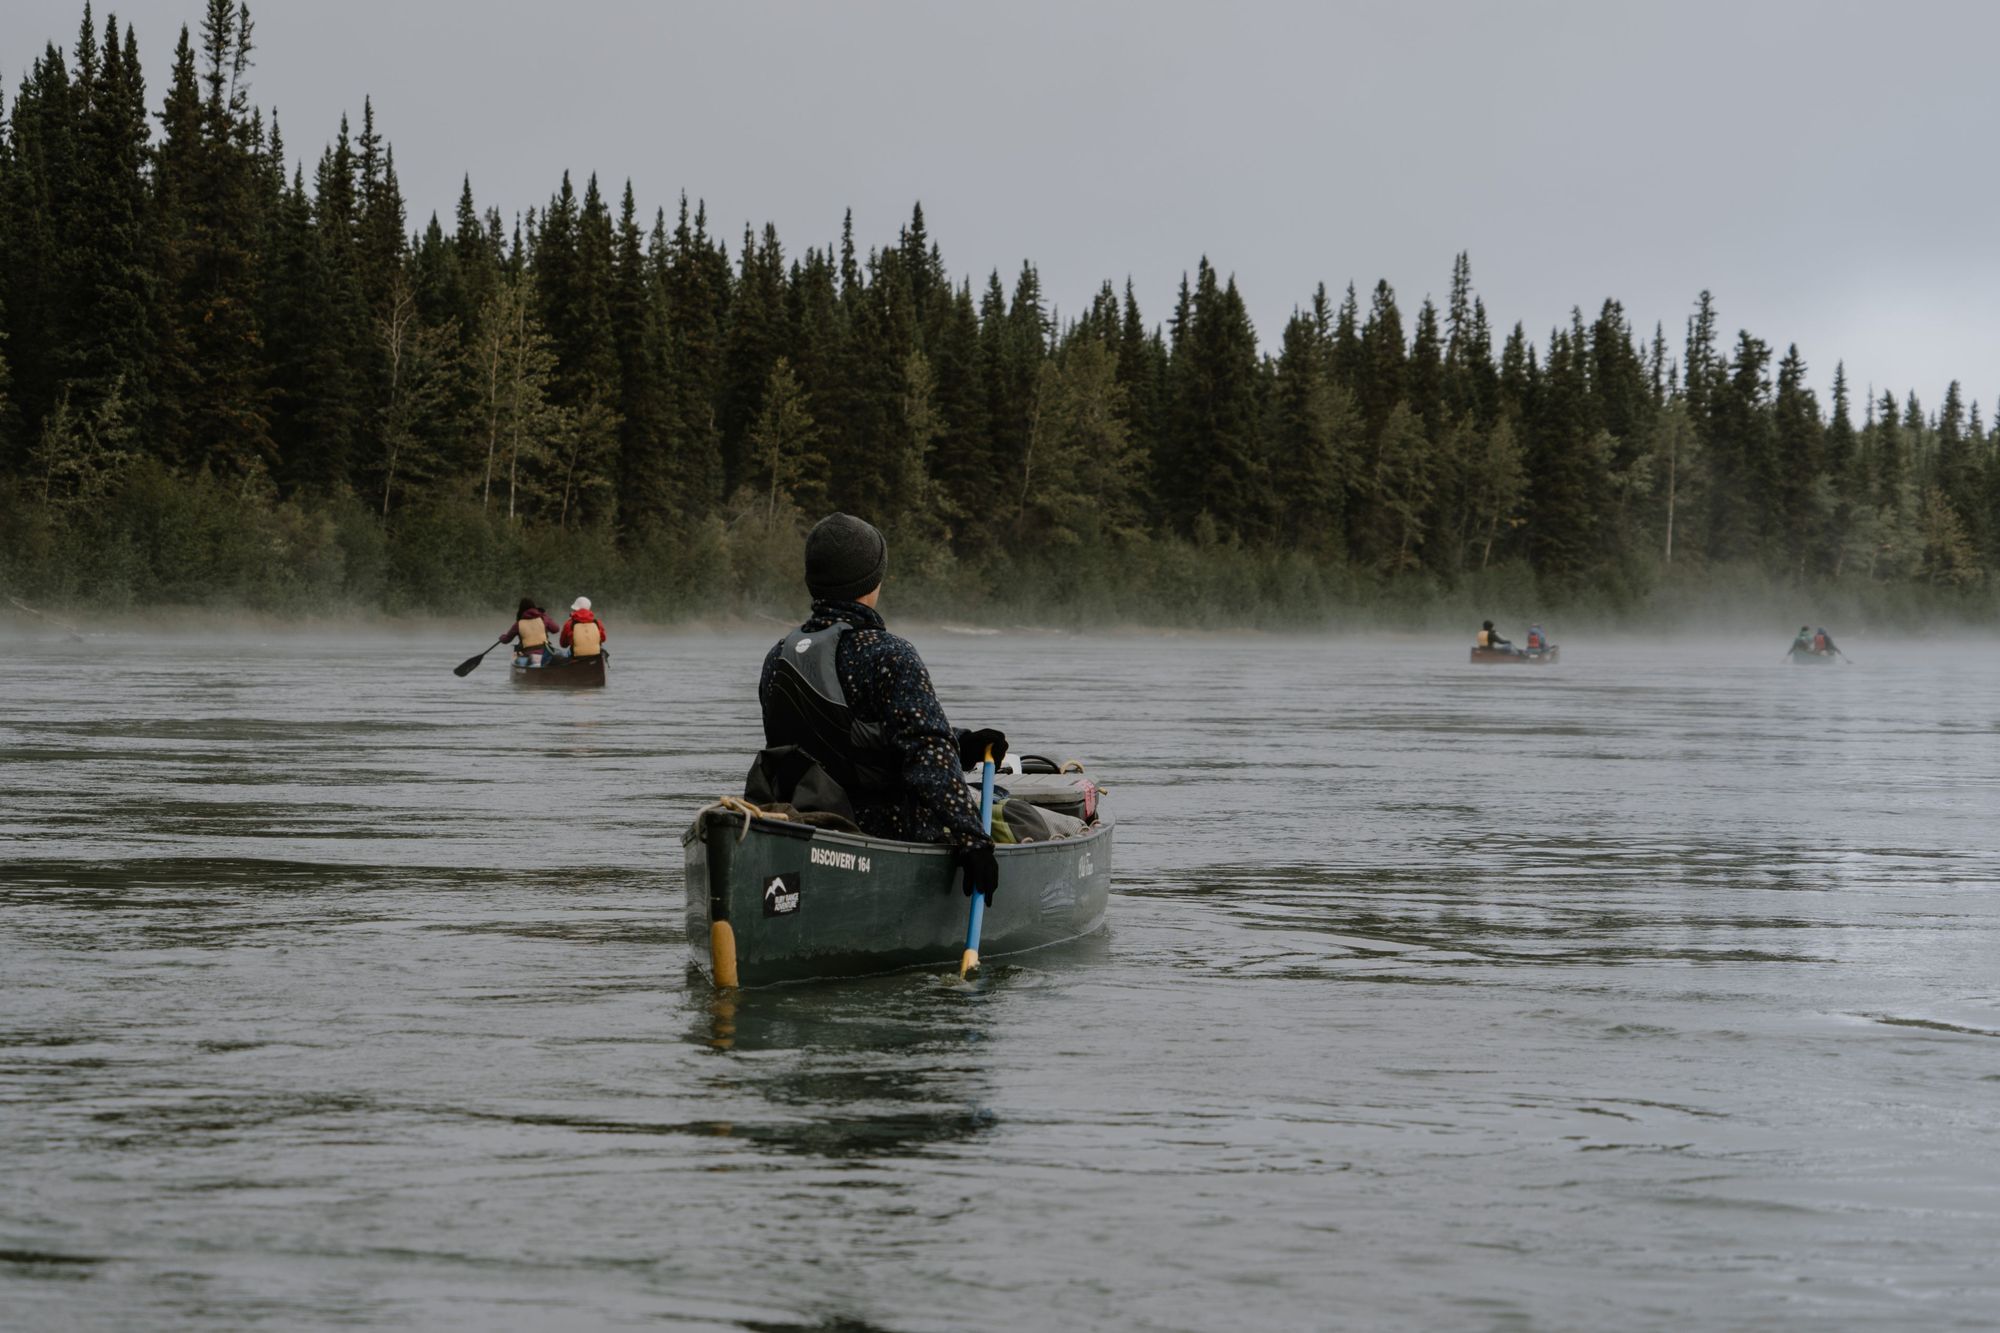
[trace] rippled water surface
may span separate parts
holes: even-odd
[[[21,1328],[660,1327],[847,1331],[971,1329],[1994,1327],[2000,1307],[2000,654],[1853,642],[1858,667],[1784,667],[1783,643],[1569,644],[1555,669],[1469,668],[1458,641],[917,636],[955,721],[1005,726],[1019,748],[1080,757],[1108,784],[1122,823],[1108,934],[996,968],[971,990],[931,972],[717,997],[686,969],[678,836],[697,805],[737,786],[758,739],[754,671],[771,635],[616,635],[611,687],[598,694],[515,693],[498,654],[463,681],[448,671],[477,641],[274,636],[218,650],[139,634],[27,645],[8,662],[0,733],[0,1324]]]

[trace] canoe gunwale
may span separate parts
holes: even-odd
[[[743,814],[713,804],[700,811],[680,839],[684,849],[702,836],[707,820],[725,824],[741,832],[738,841],[742,841],[754,830],[802,840],[821,839],[847,847],[912,856],[951,857],[956,849],[944,844],[907,842],[823,827],[765,815],[752,815],[745,831]],[[996,854],[1005,860],[1027,855],[1060,853],[1094,839],[1114,826],[1115,820],[1107,814],[1081,832],[1069,837],[1038,842],[996,845]]]

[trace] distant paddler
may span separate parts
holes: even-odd
[[[805,545],[805,580],[813,601],[811,617],[769,650],[760,679],[759,695],[767,747],[759,766],[798,771],[801,761],[818,766],[812,781],[835,783],[863,834],[900,841],[949,844],[955,848],[965,893],[991,896],[998,882],[998,857],[963,775],[990,755],[996,762],[1007,754],[1006,736],[997,730],[957,731],[950,726],[920,655],[909,642],[889,632],[877,608],[887,563],[886,541],[873,524],[836,512],[812,528]]]
[[[560,629],[559,643],[561,648],[578,659],[593,658],[602,654],[608,636],[603,622],[594,615],[590,598],[580,595],[572,604],[570,616]]]
[[[524,597],[520,601],[515,622],[497,640],[500,645],[517,639],[519,644],[514,661],[517,666],[536,668],[543,666],[550,636],[558,632],[559,626],[553,618],[540,608],[535,599]]]
[[[1792,659],[1817,659],[1822,662],[1838,659],[1851,662],[1833,641],[1823,626],[1816,629],[1803,624],[1788,651],[1788,657]]]
[[[1512,650],[1513,644],[1499,635],[1492,620],[1484,620],[1481,630],[1476,635],[1475,646],[1481,649],[1506,652]]]

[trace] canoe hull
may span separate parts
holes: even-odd
[[[1810,652],[1793,651],[1790,655],[1792,664],[1796,666],[1827,666],[1833,664],[1836,659],[1832,652],[1822,654]]]
[[[1513,651],[1482,648],[1475,646],[1470,649],[1470,661],[1475,664],[1547,665],[1556,663],[1559,659],[1560,646],[1552,646],[1546,649]]]
[[[833,832],[786,821],[752,818],[717,810],[700,815],[683,837],[688,941],[693,962],[712,982],[745,986],[882,973],[916,966],[957,964],[963,951],[967,907],[949,849]],[[1103,926],[1110,888],[1113,824],[1106,818],[1081,836],[1052,842],[999,847],[1000,887],[984,917],[980,954],[983,961],[1086,936]]]
[[[607,655],[600,654],[592,658],[576,659],[564,659],[560,665],[545,665],[539,668],[515,666],[511,667],[514,684],[537,688],[601,688],[607,684]]]

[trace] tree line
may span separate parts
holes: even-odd
[[[849,213],[837,242],[789,254],[772,225],[723,237],[698,202],[643,213],[628,181],[614,199],[593,176],[510,219],[463,184],[454,216],[410,226],[391,148],[364,99],[358,132],[344,119],[308,174],[250,93],[254,29],[246,6],[210,0],[196,33],[182,30],[159,109],[149,104],[132,27],[85,13],[72,49],[47,48],[0,113],[0,582],[22,592],[110,601],[204,601],[218,588],[285,585],[356,601],[445,605],[572,573],[675,585],[709,599],[791,582],[801,526],[829,507],[866,515],[889,531],[899,570],[976,597],[1006,578],[1062,582],[1092,562],[1139,571],[1218,559],[1343,587],[1452,589],[1501,569],[1526,574],[1537,598],[1635,600],[1678,570],[1744,569],[1784,585],[1930,586],[1941,596],[1989,598],[2000,561],[2000,436],[1953,382],[1929,411],[1912,392],[1865,392],[1859,404],[1842,366],[1823,405],[1799,349],[1724,330],[1717,304],[1703,291],[1682,331],[1636,331],[1615,299],[1539,336],[1493,326],[1461,253],[1439,306],[1428,296],[1408,315],[1389,284],[1313,291],[1265,348],[1233,279],[1202,259],[1159,319],[1148,319],[1129,280],[1061,316],[1028,262],[1010,279],[953,277],[918,205],[890,243],[861,248]]]

